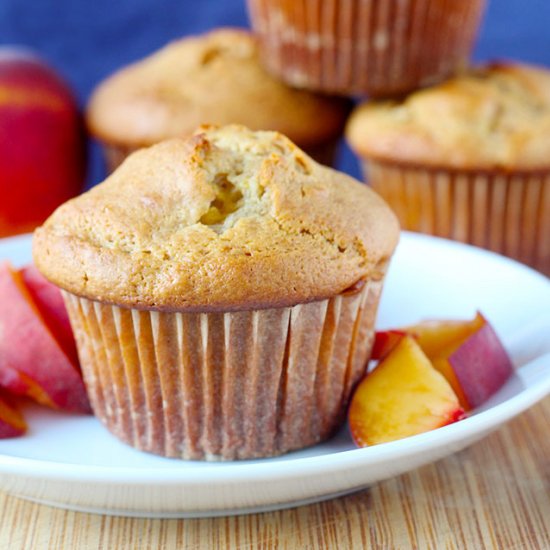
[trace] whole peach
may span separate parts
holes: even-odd
[[[0,237],[29,231],[44,221],[58,205],[81,191],[85,174],[85,140],[81,120],[75,99],[67,83],[50,67],[42,60],[31,52],[20,48],[0,47]]]

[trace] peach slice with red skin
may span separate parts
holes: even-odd
[[[386,358],[401,340],[401,339],[407,335],[407,332],[403,330],[399,330],[391,329],[393,330],[381,331],[376,332],[375,338],[371,354],[371,360],[379,361]]]
[[[449,350],[457,346],[482,327],[486,322],[485,318],[478,312],[473,320],[428,320],[402,329],[416,338],[419,344],[428,357],[432,358],[449,354]]]
[[[26,395],[47,406],[73,412],[87,413],[91,411],[85,388],[78,368],[69,358],[48,327],[25,284],[22,274],[13,269],[8,263],[0,263],[0,349],[0,384],[13,393]]]
[[[385,358],[404,336],[409,335],[415,337],[428,357],[435,357],[441,354],[449,346],[462,341],[485,324],[485,319],[478,313],[473,321],[451,320],[428,320],[403,328],[377,332],[371,356],[372,360],[381,360]]]
[[[465,414],[456,395],[447,381],[433,366],[413,337],[406,335],[400,339],[397,345],[359,385],[352,398],[348,415],[350,429],[354,441],[360,446],[373,445],[400,439],[432,430],[454,422],[463,418]]]
[[[29,264],[20,270],[24,282],[29,292],[43,319],[53,335],[59,343],[63,350],[74,365],[79,365],[76,344],[69,318],[60,289],[48,281],[38,270],[33,264]]]
[[[463,408],[469,410],[480,405],[501,387],[513,372],[513,366],[503,346],[494,330],[482,314],[478,312],[474,319],[466,321],[425,321],[402,329],[380,332],[376,336],[374,350],[382,358],[388,355],[406,334],[414,337],[432,364],[447,380],[457,395]]]
[[[492,395],[501,388],[513,372],[513,366],[507,353],[496,333],[485,317],[479,311],[473,320],[467,321],[434,321],[421,323],[407,329],[416,336],[420,346],[431,360],[434,367],[445,376],[453,388],[465,410],[470,410],[481,405]]]
[[[457,376],[449,358],[470,336],[480,329],[487,322],[481,314],[477,313],[474,319],[465,321],[448,320],[438,321],[425,321],[404,329],[415,336],[419,344],[437,370],[443,374],[457,395],[462,406],[466,410],[470,410],[472,407]]]
[[[483,317],[484,325],[465,339],[447,358],[452,370],[465,397],[467,408],[475,408],[481,405],[502,387],[512,374],[514,368],[509,356],[492,326]]]
[[[27,425],[22,415],[12,402],[12,400],[7,396],[0,392],[0,439],[16,437],[23,435],[27,430]]]

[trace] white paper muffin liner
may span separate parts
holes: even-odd
[[[385,199],[397,215],[403,229],[435,235],[479,246],[507,256],[529,265],[550,276],[550,170],[534,172],[500,172],[411,168],[398,164],[364,161],[363,166],[365,177],[374,190]]]
[[[422,86],[432,84],[447,77],[468,62],[482,16],[485,0],[247,0],[252,27],[260,39],[263,62],[270,71],[292,85],[309,89],[349,95],[364,94],[381,97],[402,94]]]
[[[93,301],[63,292],[77,341],[84,378],[95,414],[113,434],[138,449],[166,456],[188,459],[225,460],[267,457],[312,445],[331,436],[343,421],[352,389],[364,374],[373,342],[375,317],[383,281],[365,282],[361,290],[320,301],[288,307],[248,311],[203,313],[163,312],[128,309]]]

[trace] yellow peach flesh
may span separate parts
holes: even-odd
[[[357,444],[361,446],[378,444],[403,438],[425,432],[445,425],[462,418],[464,412],[453,390],[442,374],[432,367],[431,363],[415,340],[409,336],[405,336],[388,356],[359,385],[352,399],[349,412],[349,423],[352,435]]]

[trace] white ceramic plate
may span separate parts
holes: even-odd
[[[444,240],[404,233],[393,261],[380,308],[378,328],[404,325],[426,318],[468,318],[479,308],[494,325],[510,350],[518,367],[517,373],[490,402],[468,419],[428,433],[369,448],[355,449],[345,428],[332,440],[308,449],[272,459],[225,463],[184,462],[141,453],[121,443],[108,433],[95,418],[73,416],[30,406],[26,412],[30,427],[28,435],[17,439],[0,441],[0,488],[21,497],[70,509],[110,514],[156,517],[198,517],[262,511],[294,506],[351,492],[441,458],[465,447],[532,405],[550,392],[550,280],[523,266],[495,254]],[[9,258],[18,265],[30,260],[30,238],[25,236],[0,241],[0,258]]]

